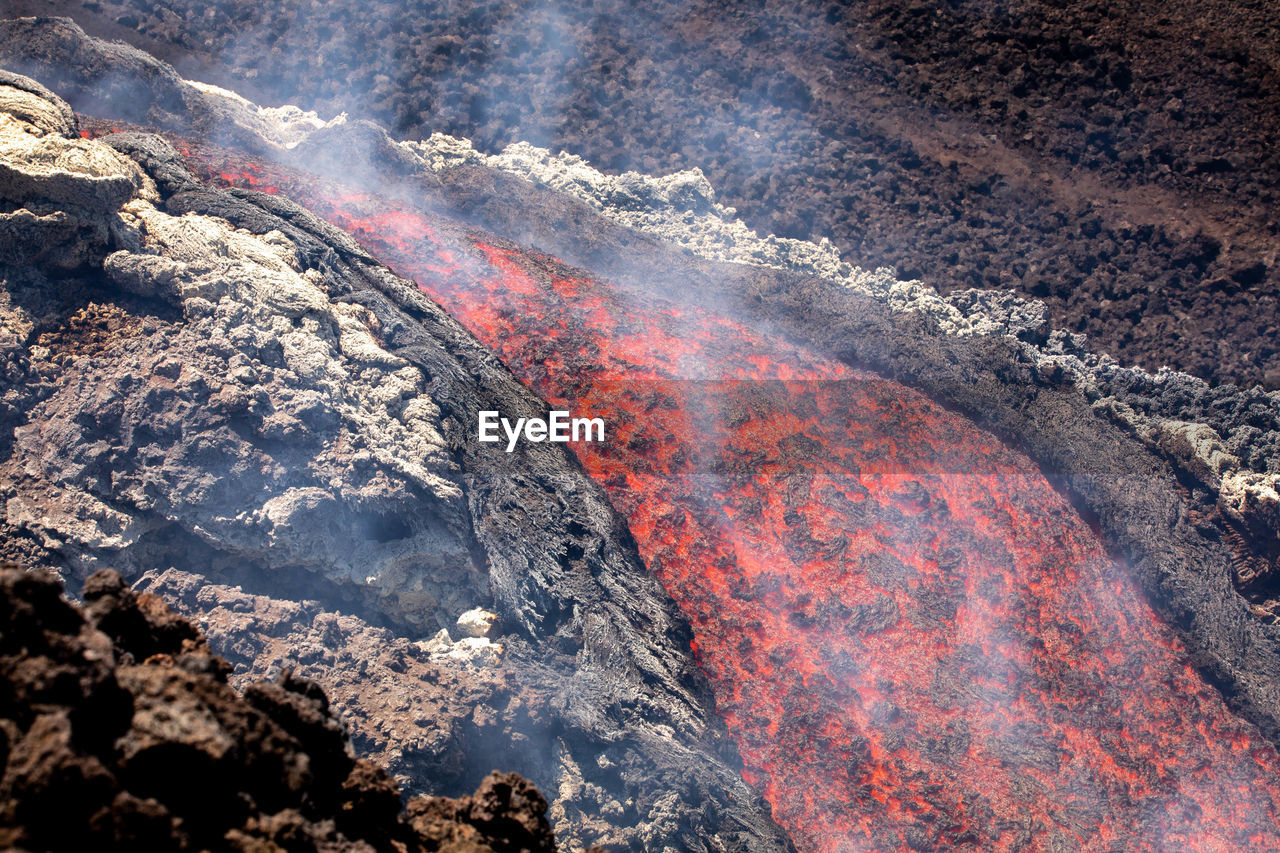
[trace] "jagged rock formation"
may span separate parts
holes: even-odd
[[[405,790],[425,791],[428,779],[437,789],[464,789],[468,778],[487,771],[486,760],[502,765],[502,744],[510,742],[513,734],[502,729],[516,727],[550,737],[518,713],[520,689],[509,671],[488,656],[471,653],[459,644],[412,640],[347,613],[332,612],[317,600],[294,600],[248,593],[239,587],[213,583],[203,576],[173,568],[143,574],[135,587],[161,597],[186,617],[199,620],[206,637],[236,669],[228,681],[239,690],[286,669],[323,685],[359,751],[387,769]]]
[[[14,850],[211,850],[436,851],[555,851],[543,797],[519,775],[492,773],[473,796],[457,799],[415,797],[403,813],[398,789],[381,767],[354,755],[322,689],[287,672],[276,682],[256,682],[239,694],[225,682],[231,666],[212,654],[200,633],[153,595],[134,593],[114,571],[98,571],[85,582],[83,611],[65,600],[54,576],[0,567],[0,696],[0,846]]]
[[[75,586],[99,565],[116,564],[131,578],[176,566],[257,603],[228,645],[270,669],[251,649],[280,629],[279,608],[291,608],[289,659],[307,661],[316,640],[349,662],[377,628],[401,636],[368,663],[405,673],[405,658],[418,658],[405,688],[438,697],[447,678],[466,685],[445,707],[458,717],[440,727],[497,735],[432,742],[432,722],[396,721],[404,706],[379,702],[358,671],[341,667],[358,739],[386,745],[390,766],[425,786],[421,765],[444,762],[445,746],[464,740],[464,767],[512,765],[555,794],[551,812],[566,844],[778,849],[788,844],[736,772],[674,607],[644,570],[612,509],[559,445],[532,446],[508,456],[476,443],[474,425],[480,408],[533,416],[546,408],[440,309],[334,229],[281,197],[209,190],[191,177],[175,150],[154,136],[117,135],[111,145],[79,139],[65,105],[28,81],[10,79],[8,101],[48,100],[9,114],[4,132],[6,215],[25,223],[26,211],[62,211],[100,225],[87,237],[18,231],[22,263],[5,267],[5,551],[63,572]],[[502,617],[491,638],[437,636],[480,605]],[[350,617],[302,627],[304,598]],[[197,598],[191,612],[219,635],[217,598]],[[83,259],[71,269],[40,264],[42,250]],[[77,166],[50,169],[49,190],[38,179],[46,161]]]
[[[48,206],[47,218],[96,220],[100,227],[91,239],[57,239],[44,228],[16,233],[12,244],[18,253],[97,261],[115,288],[181,308],[188,322],[165,333],[144,330],[106,362],[88,358],[70,366],[70,381],[39,402],[15,436],[16,459],[7,479],[31,484],[10,497],[9,517],[57,549],[85,575],[105,553],[138,559],[162,528],[177,526],[195,539],[243,543],[240,557],[275,567],[324,567],[336,583],[372,590],[379,609],[406,623],[464,609],[488,596],[482,567],[474,564],[461,487],[441,436],[440,413],[423,393],[423,373],[379,346],[372,333],[378,322],[360,305],[330,302],[319,271],[303,269],[283,234],[251,235],[208,217],[167,215],[155,207],[161,197],[136,164],[105,146],[70,137],[73,125],[46,129],[10,119],[3,136],[7,175],[2,195],[18,209],[5,217],[23,223]],[[108,495],[61,487],[84,469],[113,470]],[[156,479],[145,460],[166,458],[170,474]],[[355,528],[366,534],[353,542],[345,531]]]

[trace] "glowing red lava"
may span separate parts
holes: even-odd
[[[1028,459],[923,396],[702,308],[695,292],[681,303],[585,276],[507,245],[451,244],[439,235],[461,229],[405,205],[261,170],[222,181],[281,190],[345,230],[440,303],[552,404],[607,420],[608,442],[573,446],[583,464],[628,521],[646,561],[693,624],[695,653],[713,683],[718,707],[741,750],[747,780],[760,788],[801,850],[1280,850],[1280,759],[1272,745],[1234,716],[1188,665],[1184,648],[1143,599],[1126,570],[1107,558],[1096,536]]]

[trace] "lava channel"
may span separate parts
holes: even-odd
[[[1126,568],[1109,558],[1095,534],[1029,459],[911,389],[849,367],[699,305],[596,279],[506,244],[443,239],[461,229],[409,205],[263,167],[222,173],[204,164],[214,182],[283,192],[345,230],[447,309],[555,407],[606,419],[609,440],[572,447],[630,525],[643,557],[693,625],[696,657],[711,680],[719,710],[741,751],[745,778],[763,792],[801,851],[922,850],[1280,850],[1280,758],[1255,728],[1235,717],[1189,665],[1185,647],[1147,604]]]

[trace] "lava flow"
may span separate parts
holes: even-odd
[[[1254,728],[1236,718],[1188,664],[1185,650],[1087,526],[1030,460],[921,395],[699,306],[696,292],[683,301],[596,279],[508,245],[444,240],[462,229],[407,205],[261,168],[248,174],[218,174],[204,164],[213,181],[282,191],[346,231],[441,304],[553,405],[607,421],[608,441],[573,446],[631,526],[642,555],[693,624],[696,652],[743,759],[745,777],[762,791],[801,850],[1201,850],[1280,849],[1280,757]]]

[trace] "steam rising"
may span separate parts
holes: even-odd
[[[1186,649],[1152,614],[1134,585],[1031,463],[919,396],[771,336],[769,325],[720,311],[715,297],[665,300],[643,289],[609,286],[439,223],[414,203],[415,183],[392,179],[356,190],[283,186],[419,283],[548,400],[610,414],[624,440],[611,450],[584,449],[581,460],[627,517],[644,556],[695,627],[695,644],[754,780],[796,837],[815,849],[858,849],[868,835],[874,844],[1016,847],[1037,837],[1059,846],[1103,845],[1136,834],[1158,845],[1189,846],[1209,838],[1243,846],[1276,827],[1278,758],[1253,728],[1232,717],[1186,662]],[[412,175],[483,166],[568,194],[613,221],[674,243],[702,257],[812,275],[928,320],[930,330],[961,338],[1009,337],[1045,385],[1075,387],[1103,413],[1225,495],[1242,520],[1274,517],[1277,479],[1206,424],[1172,422],[1158,407],[1140,412],[1110,397],[1118,385],[1181,383],[1185,378],[1123,370],[1073,336],[1051,330],[1038,306],[968,293],[946,301],[927,287],[845,264],[832,244],[759,237],[720,204],[702,173],[604,176],[579,158],[519,144],[486,156],[463,140],[436,135],[423,143],[377,140]],[[321,137],[341,138],[351,127],[291,108],[263,110],[231,93],[188,83],[219,116],[281,160]],[[120,261],[108,268],[133,288],[195,300],[214,284],[147,262],[132,268]],[[221,178],[274,191],[289,179],[266,168]],[[337,317],[329,326],[345,357],[350,331]],[[1277,412],[1274,398],[1258,398],[1266,418]],[[582,773],[566,750],[564,774]],[[815,776],[833,783],[809,795]],[[836,836],[818,836],[817,826],[839,827]],[[372,159],[354,171],[377,175]]]

